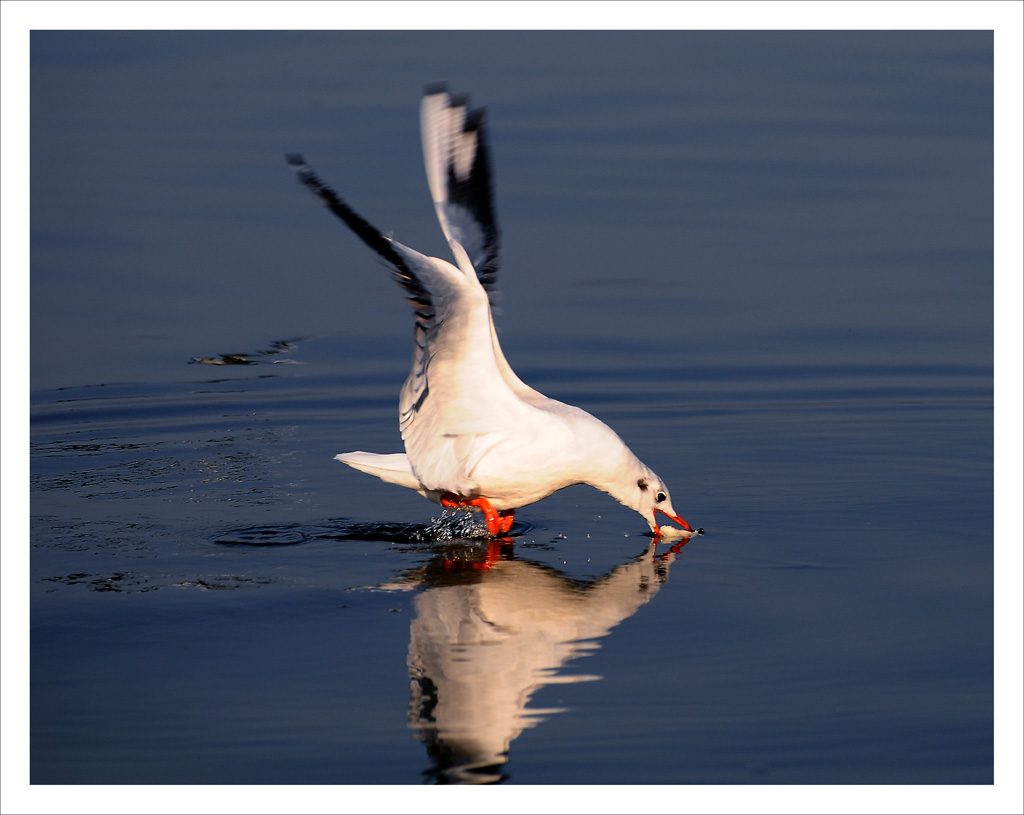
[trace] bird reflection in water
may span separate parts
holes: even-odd
[[[545,565],[515,558],[508,538],[504,542],[448,544],[433,561],[404,575],[403,588],[421,590],[415,601],[416,616],[411,625],[408,665],[411,679],[409,725],[425,745],[433,764],[424,774],[435,783],[471,784],[496,783],[505,780],[510,746],[520,733],[562,710],[527,708],[531,695],[542,686],[598,680],[599,676],[559,673],[569,661],[599,648],[598,640],[652,599],[669,575],[669,567],[687,539],[680,541],[664,554],[656,555],[653,541],[645,551],[596,580],[576,581]]]

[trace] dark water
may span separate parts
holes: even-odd
[[[993,460],[992,33],[897,33],[33,33],[32,44],[31,776],[33,784],[404,784],[499,781],[511,784],[991,784],[993,780]],[[676,509],[705,535],[654,549],[637,515],[590,488],[574,487],[520,512],[509,544],[487,544],[473,523],[331,460],[344,450],[398,451],[397,396],[411,354],[411,320],[398,292],[371,256],[297,186],[281,155],[298,149],[360,212],[410,246],[444,253],[423,178],[416,127],[420,87],[442,76],[490,107],[503,245],[501,341],[512,365],[530,385],[601,416],[670,484]],[[209,365],[221,354],[246,354],[247,365]]]

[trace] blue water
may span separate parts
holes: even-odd
[[[992,35],[982,31],[810,33],[239,33],[35,32],[32,37],[32,271],[31,774],[33,783],[990,784],[993,780]],[[510,544],[487,544],[475,523],[332,461],[339,451],[398,451],[397,396],[411,356],[411,319],[399,293],[372,256],[297,185],[281,154],[298,150],[366,217],[412,247],[444,254],[419,160],[417,105],[422,85],[441,76],[489,107],[503,245],[501,337],[508,360],[527,383],[605,419],[671,487],[676,510],[707,532],[684,545],[653,544],[638,516],[591,488],[573,487],[519,512]],[[247,365],[207,365],[221,354],[246,354]]]

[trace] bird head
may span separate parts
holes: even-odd
[[[678,524],[686,531],[693,532],[692,528],[683,518],[676,514],[671,502],[669,492],[663,481],[651,471],[636,480],[636,501],[631,506],[644,517],[655,536],[659,536],[661,532],[658,522],[658,514],[664,515],[670,520]]]

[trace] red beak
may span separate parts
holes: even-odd
[[[693,532],[692,527],[682,518],[678,516],[674,516],[660,509],[654,509],[655,517],[655,525],[657,526],[656,514],[660,512],[668,518],[681,526],[685,531]]]

